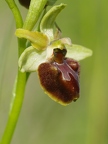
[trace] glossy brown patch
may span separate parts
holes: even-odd
[[[67,63],[73,70],[79,74],[80,74],[80,66],[78,62],[77,61],[70,58],[65,58]]]
[[[65,58],[62,64],[59,64],[54,61],[52,62],[47,62],[40,64],[40,65],[38,69],[38,73],[40,81],[41,84],[47,94],[54,100],[64,105],[65,105],[71,102],[72,101],[76,101],[78,99],[79,95],[79,64],[75,61],[72,59]]]

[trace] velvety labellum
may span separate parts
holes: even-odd
[[[52,61],[43,63],[41,64],[40,65],[38,69],[38,73],[40,81],[41,84],[47,94],[54,100],[64,105],[68,104],[72,101],[76,101],[78,99],[79,95],[79,64],[75,60],[67,58],[64,58],[62,62],[63,63],[58,63],[53,59]]]

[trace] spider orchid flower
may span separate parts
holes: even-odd
[[[46,13],[41,21],[40,26],[40,32],[36,31],[30,31],[23,29],[17,29],[16,32],[16,36],[20,38],[24,38],[30,41],[31,45],[27,48],[24,51],[21,55],[18,62],[21,72],[33,72],[37,70],[40,82],[41,85],[47,95],[55,101],[63,105],[67,105],[68,104],[72,101],[76,101],[79,97],[80,89],[79,82],[80,66],[78,61],[79,61],[87,57],[92,55],[92,51],[89,49],[79,45],[73,44],[72,43],[70,38],[62,38],[61,36],[61,32],[57,25],[55,23],[55,19],[59,12],[67,5],[63,4],[59,4],[61,5],[54,6]]]

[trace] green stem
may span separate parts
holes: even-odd
[[[19,70],[18,73],[16,81],[14,86],[14,90],[12,94],[12,102],[11,102],[9,115],[7,123],[2,139],[0,144],[10,144],[10,142],[12,138],[14,132],[18,119],[21,109],[23,101],[25,88],[27,80],[26,73],[21,73]],[[23,39],[20,39],[19,41],[18,39],[19,53],[21,53],[25,47],[25,41]]]
[[[23,101],[25,89],[26,83],[29,76],[27,73],[21,73],[18,69],[18,73],[15,85],[14,86],[14,91],[12,95],[12,101],[10,106],[10,110],[7,124],[1,141],[0,144],[10,144],[14,131],[16,126],[21,109]],[[14,1],[15,0],[5,0],[9,6],[14,16],[14,17],[16,24],[16,28],[19,28],[24,27],[24,28],[29,30],[33,28],[33,27],[37,21],[47,1],[48,0],[31,0],[30,10],[29,11],[25,22],[23,27],[23,21],[19,10]],[[18,39],[18,47],[19,53],[18,55],[19,57],[24,50],[26,45],[26,40],[22,39]]]
[[[12,99],[13,97],[11,104],[11,108],[8,119],[6,127],[1,141],[0,144],[9,144],[12,138],[15,128],[15,127],[17,123],[21,108],[23,100],[25,88],[27,78],[26,80],[26,73],[21,73],[19,70],[18,73],[15,86],[14,87],[14,91],[12,95]],[[14,16],[14,17],[16,24],[16,28],[19,28],[23,26],[23,22],[20,12],[15,3],[14,0],[6,0],[6,1]],[[19,57],[20,55],[25,48],[25,40],[23,39],[18,39],[18,43]]]
[[[23,21],[19,10],[14,1],[15,0],[5,0],[7,3],[13,14],[16,24],[16,28],[21,28],[23,25]]]
[[[18,75],[16,83],[15,91],[13,93],[13,99],[14,97],[13,101],[9,116],[6,128],[5,129],[4,136],[3,134],[2,140],[0,144],[10,144],[15,128],[17,123],[20,112],[22,106],[24,95],[25,88],[26,82],[26,73],[24,73],[18,72]]]

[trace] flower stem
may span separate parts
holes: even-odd
[[[1,141],[0,140],[0,144],[10,144],[14,131],[16,126],[21,109],[23,101],[25,89],[26,83],[29,76],[27,73],[22,73],[18,70],[17,78],[15,82],[14,89],[12,96],[12,101],[10,105],[10,110],[8,119],[6,127]],[[16,28],[20,28],[22,27],[25,29],[31,30],[34,26],[38,19],[43,9],[44,8],[47,1],[48,0],[31,0],[31,3],[26,20],[23,26],[23,21],[19,10],[14,1],[15,0],[4,0],[6,1],[14,16],[14,17],[16,24]],[[18,57],[19,57],[26,47],[26,40],[22,39],[18,39],[18,52],[19,50]]]
[[[16,81],[14,86],[14,90],[12,94],[12,101],[10,106],[11,108],[10,110],[8,119],[4,133],[1,141],[0,144],[8,144],[10,143],[16,126],[20,112],[23,100],[25,88],[27,78],[26,80],[26,73],[21,73],[19,70],[18,73]],[[23,26],[23,22],[20,12],[15,3],[13,0],[6,0],[6,1],[10,8],[14,16],[14,17],[16,24],[16,28],[19,28]],[[21,56],[20,55],[25,48],[25,40],[23,39],[18,39],[18,48],[19,54],[17,55]]]
[[[17,123],[21,108],[23,100],[25,87],[26,83],[26,73],[21,73],[19,70],[18,73],[16,81],[14,88],[14,91],[12,95],[11,109],[9,115],[5,130],[1,141],[0,144],[9,144],[12,138],[15,128],[15,127]],[[6,0],[6,1],[14,16],[14,17],[16,24],[16,28],[19,28],[23,26],[23,21],[19,10],[14,1],[15,0]],[[18,39],[18,46],[19,54],[17,55],[21,56],[20,55],[25,48],[25,40],[23,39]]]
[[[18,72],[18,75],[16,83],[15,91],[13,93],[13,100],[12,105],[9,116],[6,128],[5,129],[4,136],[3,134],[2,140],[0,144],[10,144],[10,142],[12,138],[14,132],[18,119],[22,105],[23,101],[25,88],[26,82],[26,73],[24,73]]]
[[[13,14],[16,24],[16,28],[21,28],[23,25],[23,21],[19,10],[18,7],[17,7],[15,2],[13,1],[15,0],[5,0],[7,3]]]

